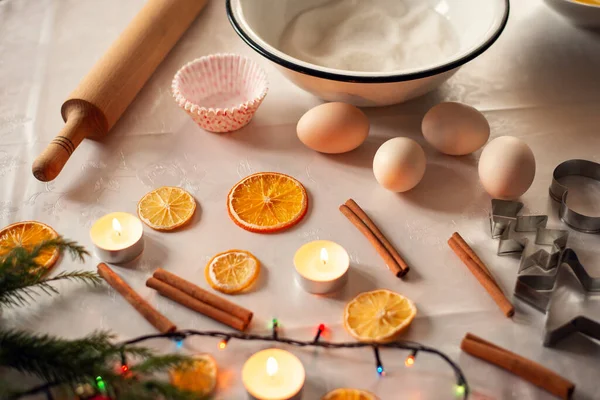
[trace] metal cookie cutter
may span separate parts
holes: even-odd
[[[522,254],[515,289],[515,296],[534,306],[542,312],[546,312],[548,301],[548,293],[539,292],[551,290],[554,284],[552,277],[559,266],[567,244],[568,232],[564,230],[555,230],[546,228],[548,217],[544,215],[522,216],[518,215],[523,206],[521,202],[492,199],[492,211],[490,217],[490,225],[492,237],[499,238],[498,255]],[[536,232],[535,245],[550,246],[551,250],[539,249],[531,244],[527,239],[517,239],[512,236],[513,230],[517,232]],[[550,278],[552,286],[542,285],[536,280],[540,277],[546,279]],[[553,275],[548,275],[551,271]]]
[[[568,231],[550,229],[546,229],[547,216],[518,216],[523,204],[518,202],[499,200],[492,200],[492,212],[490,216],[490,225],[492,236],[500,239],[498,255],[522,254],[515,289],[515,296],[542,312],[548,314],[544,334],[544,345],[551,346],[568,335],[578,332],[600,340],[600,315],[596,317],[593,313],[598,311],[598,307],[589,307],[588,292],[600,292],[600,277],[594,278],[589,275],[573,250],[567,248]],[[566,276],[574,282],[572,291],[580,298],[574,307],[568,301],[564,301],[565,291],[560,277]],[[536,232],[535,244],[552,247],[550,251],[538,248],[529,243],[527,239],[514,239],[511,234],[513,230],[519,232]],[[559,310],[568,306],[566,310]]]
[[[544,346],[551,346],[574,333],[580,333],[600,341],[600,296],[588,294],[600,291],[600,278],[592,278],[587,273],[572,250],[566,250],[564,262],[571,268],[559,268],[556,278],[548,307],[548,313],[544,330]]]
[[[548,310],[552,291],[556,288],[557,278],[561,269],[570,269],[581,286],[582,291],[587,292],[600,292],[600,277],[595,278],[589,275],[584,267],[579,260],[575,252],[571,249],[566,249],[563,254],[558,266],[554,268],[547,273],[533,274],[518,274],[515,290],[515,295],[545,314]]]
[[[535,245],[550,246],[552,250],[549,252],[543,249],[531,251],[532,246],[526,246],[523,252],[519,269],[520,274],[532,267],[539,267],[546,272],[559,266],[563,253],[566,249],[568,237],[568,231],[543,228],[538,228],[536,231]]]
[[[600,164],[591,161],[576,159],[563,162],[553,170],[553,179],[549,191],[551,196],[555,201],[560,202],[559,214],[559,218],[572,228],[579,231],[587,233],[600,233],[600,217],[593,217],[584,215],[576,212],[569,208],[566,203],[568,192],[568,188],[560,183],[559,180],[567,176],[579,175],[600,181]]]
[[[522,253],[527,244],[527,240],[521,240],[512,238],[512,229],[516,232],[538,232],[536,239],[536,244],[546,244],[549,230],[538,231],[545,228],[548,220],[546,215],[519,216],[518,214],[523,207],[523,203],[514,201],[492,199],[492,211],[490,215],[490,227],[492,238],[499,238],[498,255],[518,254]]]

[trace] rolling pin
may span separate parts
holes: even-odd
[[[171,49],[205,6],[207,0],[148,0],[143,7],[103,56],[83,79],[61,107],[62,117],[66,124],[62,130],[33,163],[32,172],[38,180],[46,182],[56,178],[72,154],[85,137],[98,137],[108,133]]]

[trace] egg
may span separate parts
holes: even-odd
[[[375,177],[379,184],[390,191],[399,192],[404,192],[409,190],[416,186],[421,180],[425,172],[426,164],[426,159],[425,154],[422,148],[418,143],[411,139],[402,137],[398,137],[389,140],[382,144],[375,154],[373,164],[373,170]]]
[[[534,180],[536,168],[534,154],[527,144],[521,140],[517,138],[509,136],[503,136],[492,140],[483,150],[479,161],[478,170],[480,180],[485,190],[494,198],[505,199],[509,200],[517,198],[525,193],[529,188]]]
[[[369,131],[369,122],[367,116],[359,109],[352,105],[338,102],[332,102],[323,104],[312,108],[301,117],[297,125],[297,135],[301,142],[308,147],[316,151],[323,153],[335,154],[348,152],[357,148],[364,142],[368,135]]]
[[[450,155],[464,155],[472,153],[482,147],[488,140],[490,133],[490,126],[483,114],[473,107],[463,104],[455,102],[445,102],[432,107],[424,116],[421,127],[423,135],[428,143],[437,150],[442,153]]]

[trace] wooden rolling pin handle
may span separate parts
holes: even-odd
[[[35,177],[40,181],[47,182],[56,178],[72,154],[84,138],[94,136],[98,136],[107,131],[106,124],[102,115],[95,106],[87,102],[79,100],[70,100],[63,104],[62,113],[66,123],[64,127],[60,132],[46,148],[36,159],[33,164],[32,170]]]

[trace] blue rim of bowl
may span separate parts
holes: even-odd
[[[498,38],[506,27],[509,15],[510,8],[510,4],[509,0],[504,0],[506,6],[504,15],[499,27],[489,38],[478,47],[470,53],[448,63],[421,71],[410,73],[385,76],[355,76],[347,74],[328,72],[295,64],[278,56],[271,53],[256,42],[246,34],[233,14],[232,9],[231,0],[226,0],[226,12],[229,20],[235,31],[251,48],[269,60],[286,68],[300,73],[330,80],[355,83],[385,83],[406,81],[418,79],[440,74],[451,70],[461,66],[474,59],[487,50]]]

